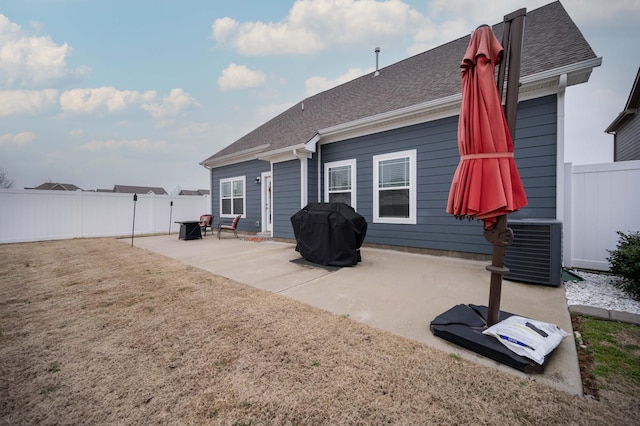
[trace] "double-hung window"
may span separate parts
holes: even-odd
[[[356,159],[326,163],[324,173],[325,202],[340,202],[345,203],[356,209]]]
[[[244,216],[246,208],[246,199],[245,195],[246,185],[246,179],[243,175],[242,177],[237,177],[222,179],[220,181],[220,217],[234,217],[238,215]]]
[[[374,206],[373,217],[373,223],[416,224],[416,174],[416,150],[404,151],[373,156],[373,202]]]

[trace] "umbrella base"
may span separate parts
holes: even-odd
[[[481,334],[487,328],[488,307],[470,304],[466,305],[460,304],[437,316],[431,323],[430,328],[433,334],[467,349],[528,374],[542,374],[551,354],[547,355],[543,364],[541,365],[527,358],[514,353],[493,337]],[[499,311],[499,322],[515,314],[507,312]]]

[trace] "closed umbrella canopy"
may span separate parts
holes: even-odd
[[[477,28],[473,34],[461,64],[462,73],[462,101],[458,131],[458,145],[461,158],[451,185],[446,211],[458,218],[476,218],[484,221],[484,226],[487,230],[495,227],[496,217],[514,212],[527,205],[527,198],[513,156],[513,142],[504,113],[495,81],[495,67],[502,58],[503,48],[490,27],[485,25]]]

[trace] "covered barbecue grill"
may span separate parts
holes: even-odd
[[[297,243],[296,250],[308,261],[322,265],[337,266],[352,266],[361,261],[360,248],[366,236],[367,224],[366,219],[345,203],[310,203],[291,217],[291,221]]]

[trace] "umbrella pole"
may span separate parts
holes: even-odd
[[[522,49],[524,26],[524,19],[526,15],[526,8],[522,8],[504,17],[505,24],[502,42],[508,62],[509,70],[507,80],[505,110],[505,116],[511,137],[515,141],[515,131]],[[509,272],[508,268],[504,267],[504,257],[506,247],[511,244],[513,237],[513,231],[507,227],[507,214],[497,217],[496,229],[489,231],[485,231],[485,236],[493,245],[492,264],[486,267],[491,273],[491,278],[487,323],[490,327],[499,321],[499,316],[502,282],[502,275]],[[501,98],[503,93],[507,61],[503,60],[499,64],[497,88]]]
[[[484,232],[486,239],[490,241],[493,245],[492,264],[487,266],[486,269],[491,272],[490,288],[487,321],[487,325],[491,326],[499,321],[500,301],[501,297],[502,279],[503,274],[508,273],[509,269],[504,266],[505,248],[512,243],[513,233],[511,229],[507,227],[507,215],[502,215],[497,218],[496,228]]]

